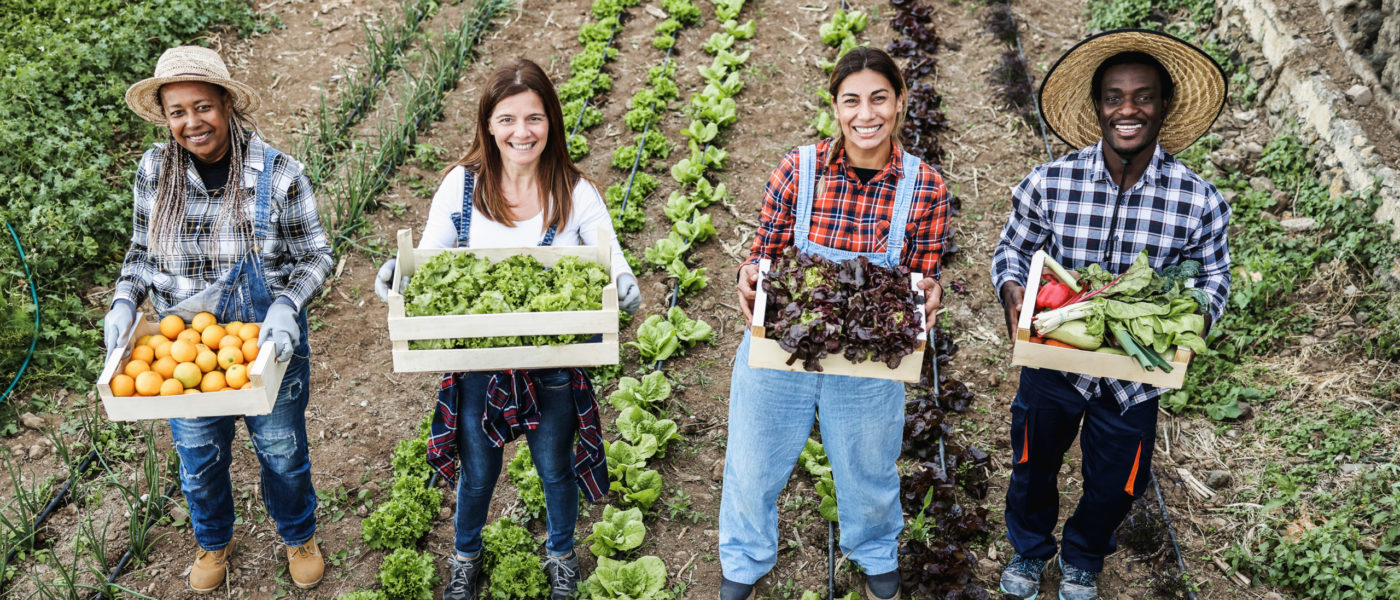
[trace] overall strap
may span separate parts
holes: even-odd
[[[538,246],[551,246],[553,243],[556,236],[556,227],[552,224],[546,232],[543,238],[538,244]]]
[[[816,173],[816,145],[804,145],[799,148],[799,160],[798,195],[794,212],[794,241],[808,239],[810,230],[810,223],[812,208],[814,202],[813,195]]]
[[[894,206],[890,221],[890,228],[887,240],[887,253],[896,265],[899,261],[903,250],[907,228],[908,218],[911,211],[917,180],[920,170],[921,160],[911,152],[903,152],[902,172],[897,185]]]
[[[474,176],[470,170],[463,168],[463,191],[461,211],[450,216],[457,230],[457,240],[456,247],[467,247],[469,243],[469,238],[473,208]]]
[[[256,181],[255,194],[255,210],[254,229],[255,239],[264,240],[271,237],[270,214],[273,189],[273,175],[275,160],[281,153],[270,145],[264,143],[264,163],[263,168]],[[235,165],[230,168],[242,169],[242,165]],[[230,172],[230,179],[233,180],[234,174]],[[241,180],[242,174],[240,173],[236,176]]]

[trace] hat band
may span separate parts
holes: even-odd
[[[177,73],[172,77],[184,77],[188,76],[207,77],[215,77],[205,73]]]

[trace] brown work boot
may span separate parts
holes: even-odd
[[[293,582],[300,588],[305,589],[315,587],[322,580],[325,566],[324,561],[314,538],[299,546],[287,546],[288,570]]]
[[[219,588],[225,579],[228,568],[228,561],[232,553],[233,546],[231,542],[222,549],[214,551],[199,549],[189,575],[189,585],[194,592],[202,594],[211,592]]]

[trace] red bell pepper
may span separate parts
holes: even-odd
[[[1037,310],[1051,310],[1059,308],[1067,304],[1075,294],[1071,288],[1066,284],[1055,281],[1051,281],[1041,286],[1036,298],[1036,306]]]

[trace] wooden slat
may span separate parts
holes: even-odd
[[[546,368],[583,367],[614,364],[618,362],[619,346],[614,334],[611,341],[553,346],[512,347],[485,349],[413,350],[394,348],[393,357],[395,372],[428,372],[489,371],[520,368]]]
[[[585,334],[616,332],[618,323],[618,311],[599,310],[595,311],[572,311],[529,313],[510,313],[405,317],[389,317],[388,322],[391,340],[414,340],[491,337],[526,335]]]

